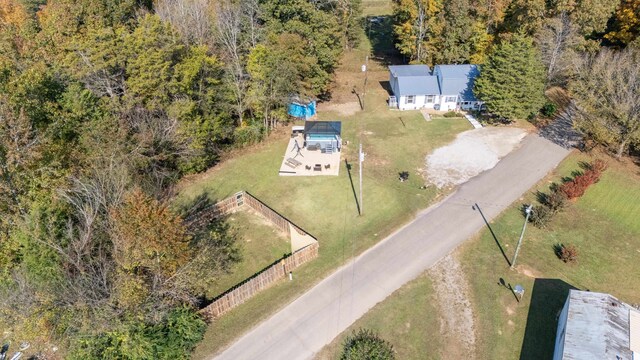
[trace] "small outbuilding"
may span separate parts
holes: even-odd
[[[341,140],[341,121],[306,121],[304,128],[304,141],[305,139],[304,147],[310,150],[320,150],[324,153],[328,153],[339,152],[341,149],[342,138]]]
[[[640,356],[640,311],[608,294],[585,291],[570,290],[563,309],[559,316],[553,360],[602,360],[606,359],[617,360],[638,360]]]

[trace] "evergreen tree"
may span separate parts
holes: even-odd
[[[475,84],[475,93],[481,100],[485,101],[488,109],[491,113],[507,119],[524,118],[537,111],[544,103],[544,88],[545,84],[544,69],[538,50],[534,47],[532,39],[521,33],[513,35],[510,39],[503,40],[490,55],[487,63],[482,67],[480,75]]]
[[[441,45],[440,58],[442,63],[462,63],[468,61],[471,51],[471,38],[473,31],[473,21],[470,15],[470,5],[468,0],[450,0],[445,2],[444,10],[445,24],[444,30],[442,36],[443,40]]]

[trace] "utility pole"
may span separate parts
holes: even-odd
[[[514,269],[519,251],[520,249],[527,223],[528,223],[529,218],[532,211],[532,205],[529,205],[525,210],[526,214],[525,221],[522,230],[515,252],[513,260],[511,263],[511,269]]]
[[[365,108],[365,99],[367,82],[368,72],[368,61],[369,57],[367,54],[365,61],[365,65],[362,66],[362,70],[364,73],[364,81],[362,97],[362,109],[364,112]]]
[[[359,189],[360,197],[359,195],[360,201],[360,216],[364,215],[363,214],[363,197],[362,192],[363,194],[362,169],[362,164],[364,160],[365,155],[362,151],[362,143],[360,143],[359,148]]]

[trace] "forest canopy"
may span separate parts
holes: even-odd
[[[239,258],[233,235],[225,224],[216,224],[195,233],[169,205],[173,185],[184,175],[209,169],[227,149],[260,141],[280,122],[287,120],[284,108],[293,95],[315,98],[325,97],[341,52],[355,45],[360,35],[360,1],[252,0],[0,0],[0,324],[16,341],[29,340],[45,352],[57,346],[70,358],[86,359],[119,358],[143,359],[186,358],[201,336],[205,326],[196,311],[205,290]]]

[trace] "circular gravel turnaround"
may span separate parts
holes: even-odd
[[[431,154],[426,157],[426,180],[440,188],[458,185],[463,183],[482,172],[492,168],[497,164],[499,160],[515,149],[526,135],[526,131],[518,128],[484,127],[484,128],[471,130],[460,133],[452,143],[437,149]]]

